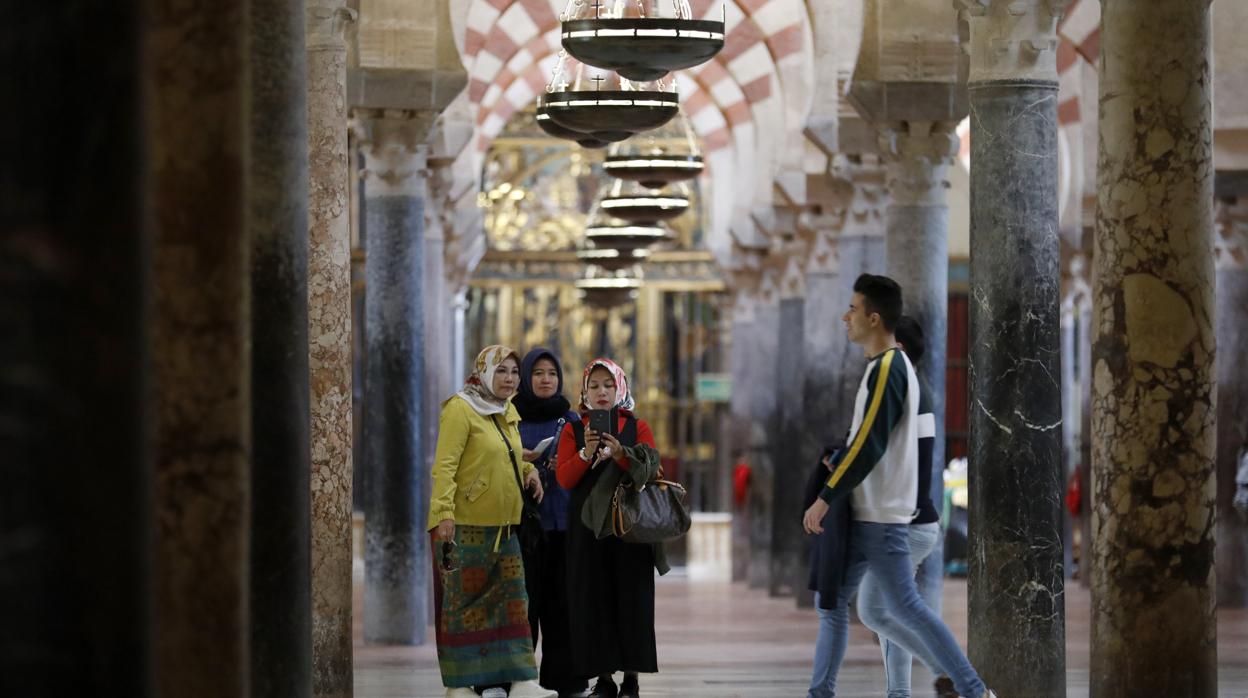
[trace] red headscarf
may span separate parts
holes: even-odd
[[[619,365],[607,358],[597,358],[590,362],[583,371],[581,398],[579,409],[584,412],[590,409],[587,404],[587,397],[589,377],[593,370],[600,367],[608,370],[614,378],[617,388],[615,408],[633,411],[635,402],[629,388],[628,380],[625,372]]]

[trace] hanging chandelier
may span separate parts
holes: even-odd
[[[600,209],[605,214],[635,225],[645,225],[673,219],[687,211],[690,204],[688,196],[683,191],[679,193],[669,193],[646,190],[635,184],[630,183],[625,189],[625,180],[616,179],[609,192],[599,202]],[[683,183],[678,186],[685,190]]]
[[[670,121],[679,111],[676,83],[659,80],[640,82],[631,81],[614,72],[589,69],[582,62],[570,67],[566,50],[560,50],[546,93],[539,96],[537,108],[538,126],[552,136],[576,141],[587,147],[602,147],[609,143],[622,141],[638,133],[661,127]]]
[[[625,78],[634,81],[650,81],[659,79],[673,71],[694,67],[712,59],[724,46],[725,20],[695,20],[688,0],[672,0],[673,17],[661,17],[657,0],[592,0],[571,0],[561,16],[561,44],[571,55],[588,65],[617,72]]]
[[[590,266],[584,277],[574,282],[582,302],[589,306],[602,309],[609,309],[623,305],[635,299],[641,284],[641,270],[635,267],[617,272],[607,272],[599,268]]]
[[[645,247],[602,248],[588,247],[577,251],[577,259],[583,263],[596,266],[611,272],[627,269],[643,262],[649,255],[649,250]]]
[[[638,183],[649,189],[660,189],[672,183],[694,179],[703,172],[705,166],[691,125],[683,112],[663,127],[646,133],[643,139],[635,139],[612,145],[603,163],[604,171],[609,175],[624,180]]]
[[[607,249],[634,249],[651,246],[657,243],[666,241],[671,237],[665,227],[656,224],[646,225],[608,224],[588,227],[585,232],[585,240],[590,243],[596,248]]]

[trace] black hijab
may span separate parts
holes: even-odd
[[[563,373],[561,364],[557,356],[550,350],[538,347],[528,352],[521,362],[519,389],[512,402],[518,410],[522,420],[534,422],[548,422],[563,416],[570,410],[570,404],[563,394]],[[547,398],[539,398],[534,393],[532,385],[532,372],[536,363],[543,358],[549,359],[555,366],[558,379],[558,385],[555,394]]]

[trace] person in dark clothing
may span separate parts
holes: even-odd
[[[566,588],[566,538],[568,526],[567,512],[570,493],[559,485],[555,476],[556,454],[560,432],[565,424],[579,420],[563,393],[563,373],[558,357],[547,348],[535,348],[526,355],[521,364],[519,391],[513,400],[522,420],[519,425],[524,460],[533,463],[541,479],[545,495],[539,506],[542,520],[542,535],[536,547],[524,551],[525,578],[529,599],[529,622],[535,648],[540,636],[542,652],[539,684],[564,696],[580,693],[587,687],[587,680],[572,675],[570,636]]]
[[[657,673],[657,654],[654,624],[655,583],[654,579],[655,555],[651,545],[627,543],[612,535],[599,540],[582,519],[582,510],[598,481],[610,467],[628,471],[630,462],[622,447],[643,444],[656,447],[650,427],[632,414],[634,404],[624,371],[612,361],[599,358],[590,363],[583,373],[581,403],[584,421],[567,425],[561,434],[558,456],[557,480],[562,487],[571,490],[567,539],[569,607],[574,671],[578,676],[598,678],[589,698],[639,698],[638,672]],[[618,436],[589,428],[589,410],[611,410]],[[618,689],[612,674],[622,670],[624,678]],[[583,445],[579,444],[578,431],[583,433]]]
[[[882,588],[874,574],[868,571],[860,584],[857,605],[859,616],[864,624],[879,635],[886,674],[886,698],[911,698],[912,655],[891,638],[901,638],[906,645],[921,647],[922,643],[918,637],[889,613]],[[935,421],[929,397],[921,381],[918,415],[918,492],[915,516],[908,527],[911,564],[915,570],[938,543],[940,532],[940,517],[931,499],[932,459],[935,437]],[[898,321],[895,332],[897,344],[915,364],[925,353],[925,341],[921,326],[912,317],[903,315]],[[957,695],[949,677],[940,677],[937,682],[937,696]],[[941,674],[934,659],[929,656],[919,656],[933,674]],[[926,604],[938,613],[931,601],[925,598]]]

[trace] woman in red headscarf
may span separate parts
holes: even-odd
[[[630,465],[623,447],[644,444],[656,447],[650,427],[632,413],[634,403],[624,371],[614,362],[601,357],[589,363],[583,374],[581,400],[582,422],[567,425],[561,434],[556,477],[560,485],[570,491],[567,539],[568,594],[573,669],[579,677],[598,678],[589,698],[638,698],[638,672],[657,672],[657,657],[654,626],[654,581],[655,555],[650,545],[627,543],[612,535],[599,539],[582,521],[582,509],[599,479],[612,467],[627,471]],[[589,410],[610,410],[615,433],[599,432],[589,427]],[[623,671],[623,682],[617,687],[612,674]]]

